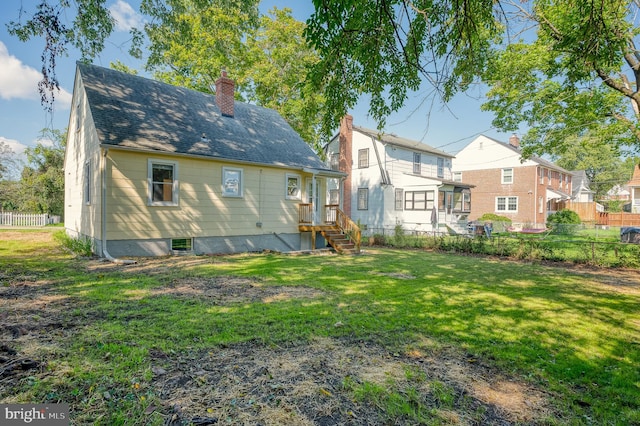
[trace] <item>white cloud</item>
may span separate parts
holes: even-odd
[[[130,4],[122,0],[117,0],[117,2],[109,7],[109,11],[116,22],[116,30],[128,32],[130,30],[135,27],[141,27],[143,23],[143,20],[140,14],[135,11]]]
[[[25,150],[27,146],[14,139],[10,139],[0,136],[0,142],[5,144],[9,146],[13,152],[15,154],[19,156],[23,155]]]
[[[17,57],[10,55],[5,44],[0,41],[0,98],[8,100],[15,99],[28,99],[39,100],[40,96],[38,92],[37,86],[42,77],[40,73],[35,69],[22,63]],[[72,95],[62,88],[59,92],[55,93],[55,99],[59,102],[55,104],[63,109],[70,109]]]
[[[41,79],[40,73],[35,69],[25,65],[16,57],[10,55],[5,44],[0,41],[0,98],[7,99],[39,99],[37,88],[38,81]]]

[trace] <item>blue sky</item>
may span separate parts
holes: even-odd
[[[20,0],[1,0],[0,5],[0,84],[0,140],[8,144],[19,155],[25,148],[35,146],[42,129],[49,127],[62,130],[68,126],[69,112],[76,62],[80,55],[71,49],[67,56],[57,61],[57,74],[62,89],[57,95],[53,114],[46,113],[41,105],[37,89],[41,67],[40,56],[44,44],[41,39],[24,43],[9,35],[5,25],[9,20],[16,19],[22,3],[33,9],[35,2]],[[491,129],[492,114],[480,111],[483,91],[481,86],[471,90],[466,94],[460,94],[445,106],[438,101],[425,101],[425,95],[430,89],[426,84],[422,91],[412,94],[405,107],[388,118],[385,132],[420,141],[432,146],[454,154],[480,133],[504,141],[510,136]],[[139,0],[114,0],[106,2],[117,22],[116,31],[107,42],[105,51],[92,62],[98,65],[108,67],[110,63],[119,60],[130,67],[141,70],[143,63],[128,56],[126,43],[130,26],[139,24],[142,18],[137,13]],[[291,8],[295,17],[304,21],[313,11],[312,0],[263,0],[260,7],[264,12],[274,6]],[[376,123],[367,117],[367,101],[364,97],[351,113],[354,117],[354,124],[376,129]]]

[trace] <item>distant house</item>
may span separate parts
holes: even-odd
[[[635,164],[632,178],[627,185],[629,189],[631,205],[631,213],[640,213],[640,164]]]
[[[616,184],[606,193],[604,198],[605,200],[620,201],[627,201],[631,199],[630,188],[626,185],[622,185]]]
[[[234,82],[224,74],[216,82],[217,97],[109,69],[91,65],[77,64],[65,159],[65,227],[70,236],[89,238],[96,253],[102,256],[157,256],[186,251],[196,253],[224,253],[269,250],[286,251],[312,248],[312,234],[300,227],[301,204],[319,210],[327,179],[345,176],[328,167],[276,111],[234,101]]]
[[[348,115],[341,122],[339,133],[325,146],[328,162],[332,169],[347,174],[341,187],[336,179],[329,182],[328,203],[341,206],[345,213],[371,232],[395,228],[396,224],[409,231],[421,231],[446,230],[446,226],[455,227],[462,231],[466,229],[467,217],[471,210],[471,186],[455,179],[451,169],[453,156],[426,144],[354,125],[352,116]]]
[[[590,189],[590,183],[588,178],[584,170],[577,171],[571,171],[572,177],[572,201],[577,202],[594,202],[594,197],[595,191]]]
[[[470,216],[473,220],[486,213],[493,213],[510,218],[514,223],[530,226],[543,227],[549,214],[564,208],[572,193],[572,173],[545,159],[534,157],[523,161],[519,145],[519,138],[514,134],[507,144],[481,134],[455,155],[454,170],[459,179],[474,185],[471,191],[473,202]]]

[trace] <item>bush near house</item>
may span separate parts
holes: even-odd
[[[487,222],[485,221],[498,222],[503,222],[511,224],[513,222],[510,218],[492,213],[486,213],[484,214],[477,219],[482,222],[482,221]]]
[[[620,243],[619,228],[604,230],[594,228],[588,229],[583,224],[555,224],[555,226],[572,227],[568,232],[562,233],[523,234],[511,232],[497,232],[497,222],[493,222],[494,232],[490,239],[484,236],[431,234],[427,233],[418,235],[410,234],[397,227],[388,235],[377,233],[368,239],[369,246],[384,246],[402,249],[420,249],[435,250],[448,253],[459,253],[478,254],[530,261],[566,262],[600,267],[621,268],[640,268],[640,245]]]
[[[547,221],[547,227],[552,228],[554,233],[567,235],[576,233],[577,229],[576,225],[581,224],[581,220],[578,214],[574,211],[567,209],[563,209],[548,216]]]

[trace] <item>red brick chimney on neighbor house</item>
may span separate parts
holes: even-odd
[[[520,138],[514,133],[510,136],[509,140],[509,144],[514,147],[519,148],[520,144]]]
[[[347,114],[346,116],[341,119],[339,135],[339,170],[347,174],[347,175],[343,183],[343,204],[342,208],[345,214],[349,217],[351,217],[352,191],[351,187],[352,157],[353,122],[353,117]]]
[[[234,116],[234,81],[227,77],[227,72],[223,69],[221,73],[221,77],[215,81],[216,94],[215,95],[217,105],[220,109],[223,116],[232,117]]]

